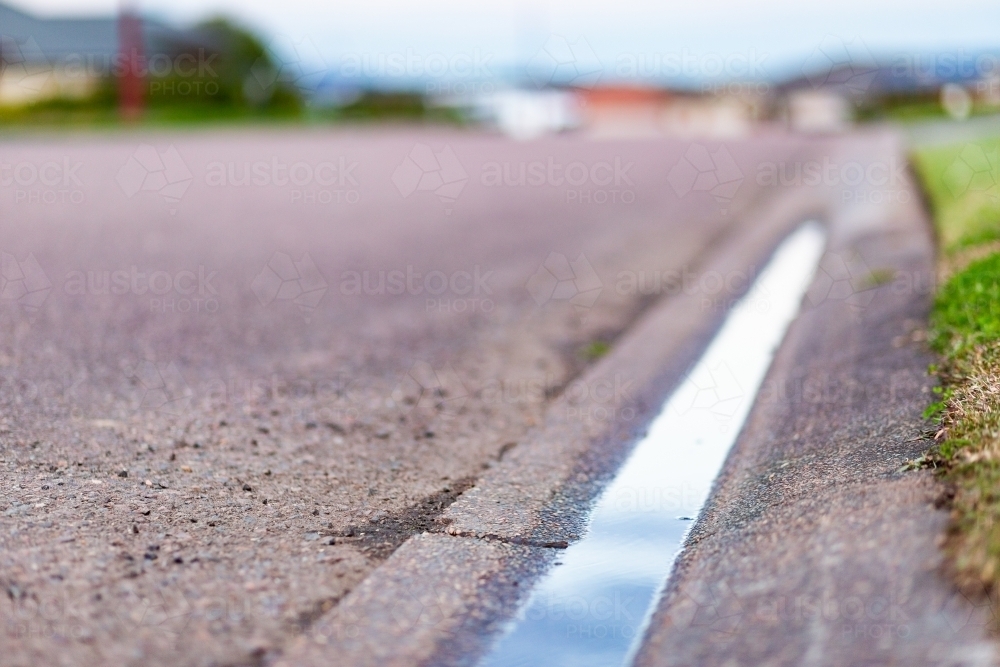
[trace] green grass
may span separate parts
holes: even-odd
[[[942,287],[937,295],[931,321],[932,325],[931,344],[939,352],[951,358],[964,357],[977,347],[995,345],[1000,339],[1000,254],[993,254],[985,258],[974,262],[950,278]]]
[[[878,268],[873,270],[861,280],[861,290],[865,290],[872,289],[879,286],[891,283],[895,277],[895,271],[889,268]]]
[[[951,501],[951,526],[944,546],[957,581],[967,591],[1000,591],[1000,253],[989,254],[963,266],[963,253],[1000,236],[1000,206],[997,201],[1000,139],[924,151],[914,157],[934,214],[941,245],[941,265],[958,270],[938,289],[930,319],[929,344],[940,356],[940,362],[930,368],[940,381],[935,400],[925,414],[939,422],[935,448],[920,462],[934,467],[954,494]]]
[[[206,105],[202,106],[180,106],[147,109],[139,121],[127,123],[123,121],[117,109],[99,107],[71,109],[0,109],[0,131],[47,129],[105,129],[119,127],[153,127],[183,125],[301,122],[301,118],[298,114],[256,112],[252,110],[218,106]]]
[[[1000,238],[1000,137],[977,142],[919,150],[914,154],[913,161],[922,180],[935,217],[942,248],[946,253],[964,247]]]
[[[907,122],[940,119],[945,119],[949,117],[941,105],[936,95],[928,97],[905,97],[897,99],[886,99],[876,104],[860,107],[857,111],[856,116],[859,121],[875,121],[890,120],[900,122]]]
[[[466,121],[456,110],[431,106],[422,96],[411,93],[382,93],[368,92],[346,106],[326,108],[311,108],[302,104],[286,104],[257,107],[223,103],[202,99],[167,102],[153,100],[144,110],[140,119],[129,123],[123,121],[112,97],[105,96],[95,100],[52,100],[22,107],[0,107],[0,132],[8,131],[104,129],[143,127],[268,124],[317,125],[355,124],[373,122],[407,122],[461,125]]]
[[[611,347],[608,342],[597,340],[588,344],[581,350],[581,354],[586,361],[594,361],[604,356],[610,351]]]
[[[952,527],[946,547],[958,579],[965,589],[1000,589],[1000,431],[1000,253],[972,263],[950,278],[937,295],[932,315],[929,340],[943,360],[933,369],[940,379],[939,400],[928,409],[940,419],[939,441],[932,456],[943,478],[955,491],[952,507]]]

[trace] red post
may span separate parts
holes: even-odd
[[[143,46],[142,24],[141,19],[133,10],[123,4],[120,9],[118,25],[119,37],[119,60],[118,67],[119,107],[122,117],[129,121],[137,120],[142,114],[144,99],[144,81],[146,70]]]

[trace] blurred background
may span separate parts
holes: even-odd
[[[820,426],[790,417],[774,433],[774,475],[752,470],[753,549],[814,545],[771,553],[777,587],[767,605],[837,594],[880,610],[899,581],[923,581],[946,514],[928,515],[930,491],[909,492],[901,511],[859,484],[897,484],[900,469],[928,465],[919,405],[907,423],[897,377],[925,377],[924,322],[935,250],[945,276],[1000,246],[1000,3],[995,0],[703,0],[692,2],[557,0],[369,0],[353,3],[304,0],[0,0],[0,467],[0,585],[1,665],[265,665],[306,645],[334,656],[323,664],[356,664],[323,629],[338,607],[372,573],[411,537],[444,529],[440,514],[470,488],[511,489],[495,533],[474,522],[454,535],[500,536],[495,546],[547,552],[576,540],[586,509],[675,381],[697,386],[697,407],[721,425],[766,400],[784,401]],[[846,315],[815,348],[816,365],[760,394],[721,363],[704,382],[679,375],[763,267],[770,243],[817,214],[835,230],[806,306]],[[813,617],[774,624],[751,642],[729,641],[766,624],[704,606],[713,647],[809,647],[895,647],[892,638],[970,651],[966,638],[929,616],[950,603],[920,597],[917,586],[905,609],[927,625],[818,627]],[[435,631],[461,645],[479,623],[417,575],[370,617],[395,620],[396,636],[376,631],[351,646],[405,651]],[[967,526],[1000,526],[1000,494],[978,491],[996,483],[998,452],[985,448],[982,481],[971,481]],[[1000,591],[1000,533],[992,529],[962,545],[972,571]],[[1000,351],[999,287],[976,294],[949,297],[979,305],[991,348]],[[918,531],[928,551],[901,549],[886,528]],[[634,626],[607,634],[616,641],[636,636],[649,618],[636,602]],[[995,408],[980,420],[983,447],[995,447]],[[665,503],[680,537],[695,516]],[[650,601],[665,571],[640,571]],[[494,591],[477,575],[452,591]],[[827,549],[839,559],[840,582],[828,578]],[[938,225],[933,249],[922,203]],[[842,504],[809,493],[823,484]],[[777,314],[778,303],[762,299],[753,308]],[[765,487],[775,475],[802,485]],[[583,608],[601,609],[609,597],[593,597]],[[654,308],[682,295],[677,311]],[[864,424],[864,438],[837,424]],[[996,358],[983,384],[1000,377]]]
[[[540,1],[530,3],[384,0],[362,3],[329,3],[317,1],[153,0],[120,5],[113,0],[2,0],[0,9],[0,123],[4,126],[235,122],[334,123],[380,120],[487,125],[518,139],[571,130],[602,137],[666,136],[728,138],[744,135],[760,123],[778,123],[806,131],[836,131],[855,123],[885,120],[966,120],[1000,111],[1000,5],[978,0],[944,3],[892,0],[808,4],[779,0],[751,4],[730,0],[693,3]]]

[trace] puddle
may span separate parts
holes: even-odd
[[[820,225],[811,221],[798,229],[782,243],[743,299],[729,312],[721,328],[689,375],[668,399],[644,437],[595,505],[585,536],[562,553],[553,569],[547,573],[491,652],[481,661],[481,667],[555,666],[578,667],[617,667],[631,660],[683,542],[745,420],[775,352],[797,314],[823,251],[825,235]]]

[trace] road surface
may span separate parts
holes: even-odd
[[[187,665],[364,662],[381,643],[396,664],[473,660],[520,597],[495,589],[506,568],[538,573],[551,550],[579,535],[588,502],[624,455],[631,440],[783,233],[815,212],[851,210],[856,227],[885,204],[850,200],[860,189],[844,182],[844,165],[860,158],[888,198],[913,195],[895,148],[867,150],[868,140],[797,138],[774,132],[732,142],[646,141],[592,142],[571,135],[521,144],[472,130],[369,129],[241,130],[6,137],[0,144],[0,467],[0,614],[4,665]],[[445,581],[473,581],[457,602],[417,631],[410,617],[425,618],[418,584],[432,564]],[[794,169],[832,164],[816,186]],[[388,588],[389,602],[369,594],[386,577],[403,588]],[[442,541],[460,554],[421,562]],[[659,633],[641,658],[658,665]],[[418,555],[412,575],[400,568],[407,549]],[[523,497],[503,489],[526,475]],[[592,474],[579,471],[579,461],[593,459]],[[505,549],[501,568],[490,549]],[[616,433],[616,447],[596,447]],[[503,601],[481,614],[486,599]]]

